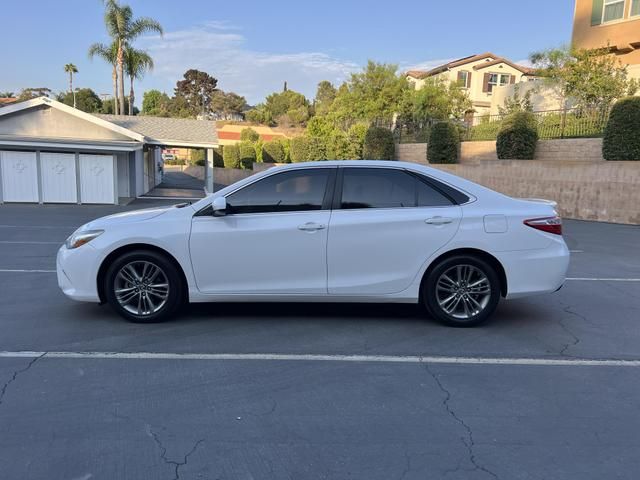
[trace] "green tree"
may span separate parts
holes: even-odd
[[[119,88],[118,92],[119,102],[119,113],[124,115],[125,109],[124,79],[125,71],[125,54],[127,49],[130,48],[133,41],[146,33],[158,33],[163,36],[163,29],[159,22],[151,18],[146,17],[134,18],[132,10],[130,6],[121,4],[116,0],[103,0],[105,4],[105,14],[104,19],[108,34],[117,47],[116,60],[118,70],[119,82]]]
[[[225,92],[217,89],[212,95],[210,107],[211,112],[220,120],[229,120],[234,118],[235,116],[242,115],[247,107],[247,103],[245,97],[244,97],[232,92]]]
[[[126,73],[129,77],[130,81],[129,108],[129,115],[133,115],[133,109],[135,102],[134,81],[143,78],[144,74],[154,68],[154,62],[150,55],[144,51],[135,49],[129,45],[125,52],[125,69]]]
[[[365,134],[363,155],[366,159],[377,160],[393,160],[395,156],[395,148],[393,135],[391,131],[387,129],[379,127],[370,127]]]
[[[418,124],[423,125],[435,121],[441,121],[451,119],[459,119],[463,118],[466,112],[472,109],[472,103],[465,90],[460,87],[457,83],[453,82],[449,83],[437,80],[428,81],[419,89],[412,91],[405,96],[405,103],[408,98],[410,104],[404,103],[402,109],[406,118],[409,109],[411,119]]]
[[[117,115],[119,112],[118,87],[117,59],[118,57],[118,47],[117,43],[113,42],[109,45],[107,45],[100,43],[95,43],[90,46],[88,53],[89,58],[92,59],[98,56],[112,67],[112,76],[113,98],[114,105],[113,106],[113,112]]]
[[[102,105],[103,103],[97,94],[91,88],[82,88],[72,93],[70,92],[63,92],[58,95],[57,100],[69,106],[74,106],[75,101],[75,107],[82,111],[90,113],[98,113],[102,111]]]
[[[169,105],[171,101],[170,97],[165,93],[161,92],[158,90],[150,90],[143,93],[142,112],[144,115],[165,117],[169,115]]]
[[[361,72],[352,74],[349,80],[340,87],[332,104],[330,111],[336,121],[345,129],[354,123],[363,121],[380,125],[391,125],[393,117],[399,110],[406,92],[410,87],[405,77],[396,75],[397,65],[383,64],[369,61],[367,67]]]
[[[292,90],[284,90],[286,91],[273,93],[267,97],[263,108],[266,113],[264,118],[273,121],[278,125],[289,127],[290,126],[299,126],[304,124],[310,116],[310,105],[306,98],[301,94]]]
[[[177,82],[175,90],[175,97],[184,99],[192,116],[203,115],[207,115],[210,113],[212,100],[217,91],[217,79],[205,72],[194,69],[190,69],[185,72],[183,79]]]
[[[50,97],[52,92],[51,89],[44,87],[27,87],[22,90],[18,96],[18,101],[22,101],[29,100],[40,97]]]
[[[566,108],[570,99],[574,99],[580,107],[608,107],[617,99],[629,94],[634,95],[639,85],[628,79],[627,70],[615,56],[609,54],[609,49],[605,48],[588,50],[563,47],[535,53],[530,56],[530,60],[538,70],[538,75],[545,77],[548,85],[554,89]]]
[[[532,91],[530,88],[524,95],[520,95],[520,87],[516,84],[514,87],[514,91],[513,96],[506,98],[503,106],[498,107],[500,115],[505,116],[518,112],[533,112]]]
[[[73,74],[78,73],[78,69],[73,63],[69,63],[64,66],[64,71],[69,74],[69,93],[71,93],[74,98],[73,107],[76,108],[76,103],[74,94],[73,83]]]
[[[322,80],[318,85],[314,102],[315,114],[318,115],[322,115],[328,112],[337,94],[337,90],[332,83],[326,80]]]
[[[304,136],[298,136],[290,139],[290,158],[291,162],[296,163],[308,161],[309,155],[309,138],[312,137]]]

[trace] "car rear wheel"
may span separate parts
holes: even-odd
[[[104,290],[107,301],[115,311],[128,320],[137,323],[150,323],[163,321],[169,318],[182,305],[183,291],[182,279],[175,265],[164,256],[152,251],[140,250],[126,253],[116,259],[110,266],[105,276]]]
[[[491,265],[479,257],[462,255],[448,258],[441,261],[432,270],[423,285],[422,297],[427,310],[439,321],[448,325],[458,327],[469,327],[476,326],[486,321],[494,312],[498,304],[501,293],[499,276]]]

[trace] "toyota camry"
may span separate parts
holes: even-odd
[[[326,161],[275,167],[236,183],[194,203],[120,213],[91,221],[72,234],[57,254],[58,285],[68,297],[78,301],[106,303],[126,319],[136,322],[156,322],[172,317],[186,302],[392,302],[421,304],[432,317],[451,326],[476,326],[492,316],[500,300],[554,292],[563,286],[570,256],[562,235],[562,223],[551,200],[514,199],[440,170],[416,164],[378,161]]]

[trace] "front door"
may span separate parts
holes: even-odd
[[[454,236],[460,222],[461,208],[445,195],[432,187],[418,177],[400,168],[380,168],[355,167],[342,169],[341,196],[338,209],[334,210],[331,218],[328,245],[328,293],[335,295],[377,295],[401,292],[410,286],[424,262]]]
[[[327,273],[326,254],[328,227],[331,213],[329,209],[336,168],[326,167],[285,171],[265,177],[227,196],[227,215],[219,217],[204,214],[193,218],[190,246],[193,267],[199,291],[210,294],[327,294]]]

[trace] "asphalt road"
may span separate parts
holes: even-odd
[[[419,307],[384,305],[194,305],[175,321],[157,325],[135,325],[124,322],[106,307],[69,302],[56,287],[54,256],[59,244],[79,225],[100,215],[159,203],[139,201],[127,207],[0,205],[0,353],[0,383],[0,479],[362,479],[366,480],[453,479],[637,479],[640,468],[640,281],[640,251],[640,227],[566,221],[566,239],[573,252],[568,282],[560,292],[548,296],[503,302],[493,320],[482,328],[466,330],[446,328],[423,316]]]

